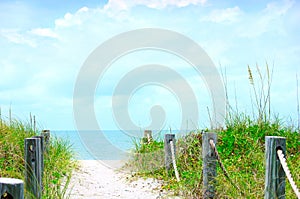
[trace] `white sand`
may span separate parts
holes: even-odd
[[[73,174],[69,187],[68,193],[70,193],[70,199],[87,199],[85,198],[94,199],[104,198],[111,199],[119,198],[126,199],[150,199],[173,198],[179,198],[175,197],[166,196],[166,193],[162,192],[161,187],[161,183],[154,179],[140,179],[131,182],[126,179],[131,178],[130,174],[120,173],[122,172],[117,172],[105,166],[98,161],[94,160],[79,160],[80,167]]]

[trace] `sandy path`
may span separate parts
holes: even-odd
[[[125,178],[130,176],[128,174],[120,173],[113,170],[105,166],[99,162],[95,160],[79,160],[80,167],[73,174],[69,187],[70,199],[81,199],[85,198],[94,199],[106,198],[111,199],[119,198],[126,199],[151,199],[172,198],[170,197],[166,197],[161,191],[161,184],[157,180],[151,179],[143,180],[145,179],[139,179],[135,181],[130,182]]]

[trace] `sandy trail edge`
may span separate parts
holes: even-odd
[[[158,180],[152,179],[139,179],[135,181],[129,182],[126,178],[130,177],[130,174],[120,173],[122,172],[117,172],[105,166],[100,162],[96,160],[79,160],[79,168],[74,171],[67,192],[70,196],[70,199],[81,199],[85,198],[94,199],[106,198],[113,199],[117,198],[128,199],[151,199],[174,198],[180,198],[178,197],[174,197],[166,196],[166,194],[161,191],[161,184]]]

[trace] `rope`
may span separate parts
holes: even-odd
[[[277,150],[277,154],[279,158],[281,164],[290,183],[292,188],[296,195],[298,199],[300,199],[300,193],[292,177],[289,169],[285,158],[282,150],[278,149],[280,150]]]
[[[152,143],[151,142],[151,138],[149,133],[147,133],[147,136],[148,144]]]
[[[215,145],[214,141],[211,139],[210,138],[209,143],[213,150],[215,154],[221,169],[223,172],[228,181],[244,196],[245,195],[240,189],[231,179],[228,174],[228,173],[223,164],[221,161],[220,157]]]
[[[180,180],[180,179],[176,164],[175,156],[175,152],[174,147],[175,147],[172,140],[171,139],[170,144],[172,158],[172,162],[175,173],[175,175],[178,183]]]

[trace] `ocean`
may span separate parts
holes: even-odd
[[[115,130],[107,130],[105,131],[51,131],[51,136],[55,136],[59,139],[63,139],[68,141],[71,145],[71,147],[75,153],[76,159],[81,160],[123,160],[127,158],[130,151],[134,149],[135,145],[134,143],[139,143],[141,138],[143,137],[143,131],[131,131],[127,132]],[[166,130],[167,131],[153,131],[153,138],[162,140],[165,134],[171,132]],[[178,133],[178,131],[173,131],[172,129],[172,133]]]

